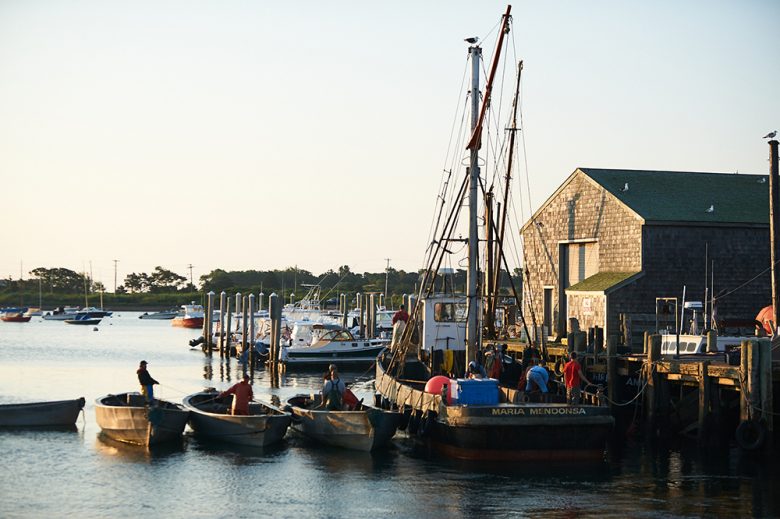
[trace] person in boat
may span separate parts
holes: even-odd
[[[242,380],[232,386],[227,390],[220,393],[218,397],[222,398],[232,394],[233,396],[233,400],[231,408],[231,415],[249,415],[249,403],[253,398],[253,392],[250,382],[249,384],[250,378],[248,374],[244,374]]]
[[[580,404],[580,385],[581,381],[589,385],[592,384],[585,375],[577,359],[577,352],[571,352],[569,361],[564,366],[564,378],[566,389],[567,403],[575,405]]]
[[[346,388],[345,384],[339,377],[337,368],[335,364],[330,364],[328,371],[329,377],[324,381],[322,392],[322,402],[327,410],[341,410],[343,405]]]
[[[405,322],[403,323],[408,323],[409,315],[406,311],[404,305],[401,305],[399,309],[393,316],[392,321],[392,325],[395,325],[399,320]]]
[[[142,393],[148,403],[152,403],[154,400],[153,386],[160,383],[153,378],[152,378],[147,369],[147,361],[142,360],[139,365],[137,372],[138,379],[140,384]]]
[[[471,361],[468,366],[468,378],[475,379],[483,379],[487,378],[487,374],[484,368],[481,364],[476,361]]]
[[[489,345],[486,350],[484,356],[485,370],[490,378],[499,379],[503,370],[503,365],[502,361],[503,355],[502,351],[493,345]]]
[[[543,366],[539,365],[535,359],[530,359],[530,366],[526,374],[526,392],[540,392],[544,394],[548,393],[548,387],[549,375],[547,371]]]

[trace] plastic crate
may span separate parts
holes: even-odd
[[[498,381],[494,379],[458,379],[458,404],[485,405],[494,405],[499,403],[499,394]]]

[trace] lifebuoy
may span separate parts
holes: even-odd
[[[743,450],[756,450],[762,447],[766,439],[766,435],[767,433],[765,425],[761,422],[753,420],[747,420],[740,423],[736,430],[735,437],[737,443]]]

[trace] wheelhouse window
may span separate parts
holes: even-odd
[[[465,322],[467,319],[467,307],[465,304],[457,303],[434,303],[434,320],[437,322]]]

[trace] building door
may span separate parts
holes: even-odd
[[[553,316],[553,288],[544,287],[543,314],[543,321],[542,325],[546,330],[546,334],[549,335],[552,333]]]

